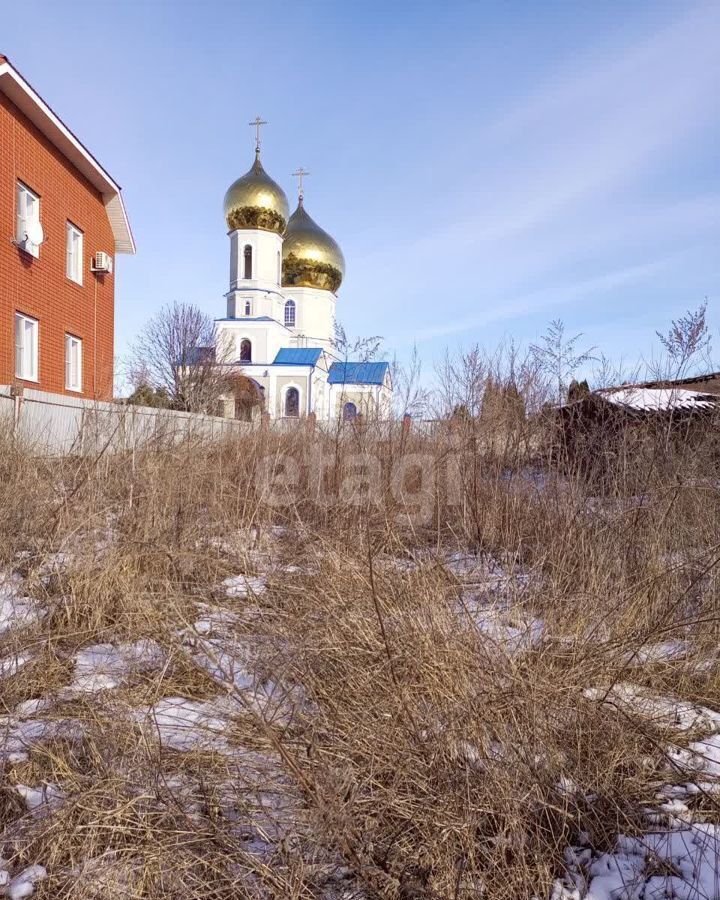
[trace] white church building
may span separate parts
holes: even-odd
[[[249,171],[232,184],[225,195],[224,210],[230,241],[230,274],[226,316],[216,320],[217,346],[223,364],[238,369],[238,392],[226,401],[226,414],[246,419],[262,410],[271,418],[302,417],[312,413],[320,420],[389,416],[392,387],[388,362],[353,362],[339,356],[334,344],[337,295],[346,269],[343,254],[335,240],[314,222],[304,207],[302,178],[305,172],[299,169],[298,206],[291,216],[285,191],[267,175],[261,163],[258,118],[255,159]]]

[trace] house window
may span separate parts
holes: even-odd
[[[66,225],[66,237],[67,241],[66,256],[66,273],[67,277],[78,284],[82,284],[83,266],[83,233],[76,227],[68,221]]]
[[[35,236],[40,222],[40,198],[22,183],[17,182],[17,214],[16,241],[27,253],[39,258],[39,244],[30,239]]]
[[[245,316],[251,316],[252,312],[251,300],[246,300],[245,303]]]
[[[22,314],[17,313],[15,317],[15,374],[18,379],[38,381],[38,321]]]
[[[284,312],[284,323],[286,327],[294,327],[296,322],[296,306],[294,301],[291,299],[285,303]]]
[[[287,417],[299,417],[300,394],[298,389],[294,387],[291,387],[287,389],[285,396],[285,406],[284,415]]]
[[[67,390],[78,391],[82,391],[82,340],[66,333],[65,338],[65,386]]]
[[[240,360],[244,362],[252,362],[252,345],[250,340],[246,338],[243,338],[240,344]]]
[[[343,421],[351,421],[357,418],[357,408],[354,402],[346,402],[343,407]]]
[[[252,279],[252,249],[251,245],[245,245],[244,250],[244,279]]]

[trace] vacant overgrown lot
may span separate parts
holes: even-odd
[[[612,446],[597,433],[580,462],[567,460],[542,419],[489,424],[464,415],[421,432],[369,423],[326,434],[301,424],[285,433],[263,429],[223,445],[184,444],[133,454],[47,460],[5,440],[0,452],[0,889],[18,897],[127,898],[344,898],[719,897],[714,824],[720,822],[720,683],[718,663],[718,487],[715,426],[711,421],[690,443],[672,421],[642,437],[613,434]]]

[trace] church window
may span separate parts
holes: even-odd
[[[299,413],[300,397],[298,388],[291,387],[287,389],[285,396],[285,406],[284,415],[287,417],[298,417]]]
[[[245,316],[251,316],[252,312],[251,300],[246,300],[245,303]]]
[[[285,303],[284,314],[284,323],[286,327],[294,327],[296,323],[296,306],[294,301],[291,299]]]
[[[277,257],[277,281],[279,285],[281,282],[281,254],[278,250]]]
[[[246,338],[243,338],[240,344],[240,361],[245,362],[252,362],[252,345],[250,340]]]
[[[244,279],[252,279],[252,249],[251,245],[245,245],[244,250]]]
[[[357,408],[354,402],[345,402],[343,409],[343,421],[353,421],[357,416]]]

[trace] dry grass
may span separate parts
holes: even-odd
[[[498,431],[471,418],[428,434],[353,429],[335,436],[260,431],[221,446],[184,445],[129,457],[41,460],[9,443],[0,448],[0,552],[3,572],[17,571],[45,617],[0,635],[0,659],[27,652],[33,660],[0,681],[4,714],[33,699],[49,701],[36,718],[80,724],[71,734],[56,733],[35,743],[26,760],[4,761],[0,794],[1,853],[15,870],[39,861],[50,872],[37,897],[235,898],[266,897],[509,898],[543,896],[561,869],[563,849],[585,831],[594,847],[608,847],[618,831],[634,832],[660,784],[682,777],[667,769],[666,747],[693,737],[629,705],[599,702],[586,693],[624,683],[719,710],[717,541],[720,502],[715,473],[714,430],[692,448],[658,439],[640,451],[628,445],[603,471],[601,496],[592,475],[542,457],[541,423],[529,420]],[[179,750],[160,745],[137,713],[170,696],[218,706],[230,717],[225,747]],[[162,662],[101,692],[69,693],[76,653],[90,645],[132,642],[150,638],[162,650]],[[230,614],[217,639],[242,646],[259,694],[201,668],[191,625],[210,609]],[[59,784],[64,800],[29,813],[14,786]],[[237,573],[266,576],[269,590],[255,597],[231,598],[218,586]],[[294,489],[271,492],[263,471],[278,460],[292,460]],[[646,661],[647,652],[666,641],[684,642],[681,656]],[[458,573],[448,554],[472,552],[479,571]],[[422,466],[397,477],[398,466],[412,457]],[[357,475],[368,454],[376,467]],[[703,798],[709,818],[718,811]]]

